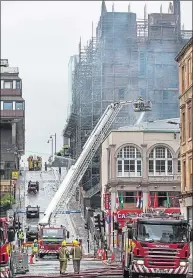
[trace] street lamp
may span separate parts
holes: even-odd
[[[53,159],[53,138],[52,138],[46,142],[48,143],[52,142],[51,143],[52,150],[51,155]]]
[[[53,139],[54,136],[55,139],[55,156],[56,154],[56,132],[54,135],[50,135],[50,139]]]

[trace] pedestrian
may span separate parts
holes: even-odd
[[[22,229],[19,229],[18,238],[19,242],[18,243],[19,245],[17,246],[21,247],[24,241],[24,234]]]
[[[79,274],[80,272],[80,262],[82,258],[82,251],[79,245],[79,242],[76,240],[74,240],[73,243],[73,247],[71,249],[70,253],[72,256],[73,263],[74,273],[75,273]]]
[[[68,248],[67,250],[66,244],[67,244],[65,240],[62,243],[61,247],[59,249],[59,253],[60,269],[60,274],[65,274],[67,267],[67,261],[70,260],[69,253]]]
[[[32,245],[32,257],[35,258],[36,261],[38,261],[38,256],[39,244],[37,243],[37,239],[35,239],[33,244]]]

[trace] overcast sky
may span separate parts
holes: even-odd
[[[99,19],[101,8],[101,1],[31,1],[1,1],[1,58],[8,58],[10,66],[19,67],[20,72],[20,76],[23,80],[23,96],[26,101],[26,153],[50,153],[51,148],[47,141],[50,135],[57,132],[57,144],[58,150],[62,145],[62,132],[67,116],[68,92],[68,62],[70,57],[78,52],[78,46],[80,35],[84,43],[90,38],[91,32],[92,20],[95,28]],[[184,23],[185,29],[192,29],[192,1],[181,1],[182,19],[182,24]],[[147,1],[147,13],[159,12],[161,3],[163,6],[163,12],[168,12],[169,1]],[[131,1],[131,11],[137,13],[138,18],[143,18],[143,14],[145,1]],[[114,5],[115,11],[127,11],[128,7],[129,1],[114,1]],[[112,11],[112,1],[105,1],[108,11]]]

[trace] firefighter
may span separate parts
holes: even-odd
[[[19,229],[18,238],[19,241],[18,242],[19,245],[17,246],[21,247],[24,241],[24,234],[22,229]]]
[[[65,240],[62,243],[61,247],[59,249],[59,253],[60,269],[60,274],[64,274],[66,272],[67,266],[67,261],[70,260],[69,253],[69,252],[66,246],[67,244]]]
[[[74,240],[73,243],[73,247],[71,249],[70,253],[72,256],[73,263],[74,273],[75,273],[79,274],[80,272],[80,262],[82,258],[82,253],[80,245],[79,247],[79,242],[76,240]]]
[[[32,257],[34,257],[37,262],[38,260],[38,252],[39,246],[37,242],[37,239],[35,239],[33,244],[32,245]]]

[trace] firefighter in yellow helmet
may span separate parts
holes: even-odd
[[[60,269],[60,274],[64,274],[66,272],[67,266],[67,261],[70,260],[69,253],[69,252],[66,246],[67,244],[65,240],[62,243],[60,248],[59,249],[59,253]]]
[[[32,257],[34,257],[37,262],[38,260],[38,256],[39,244],[37,243],[37,239],[35,239],[33,244],[32,245]]]
[[[82,258],[82,251],[80,245],[79,247],[79,242],[76,240],[73,241],[73,246],[70,252],[70,253],[72,256],[73,263],[74,273],[75,273],[79,274],[80,272],[80,262]]]

